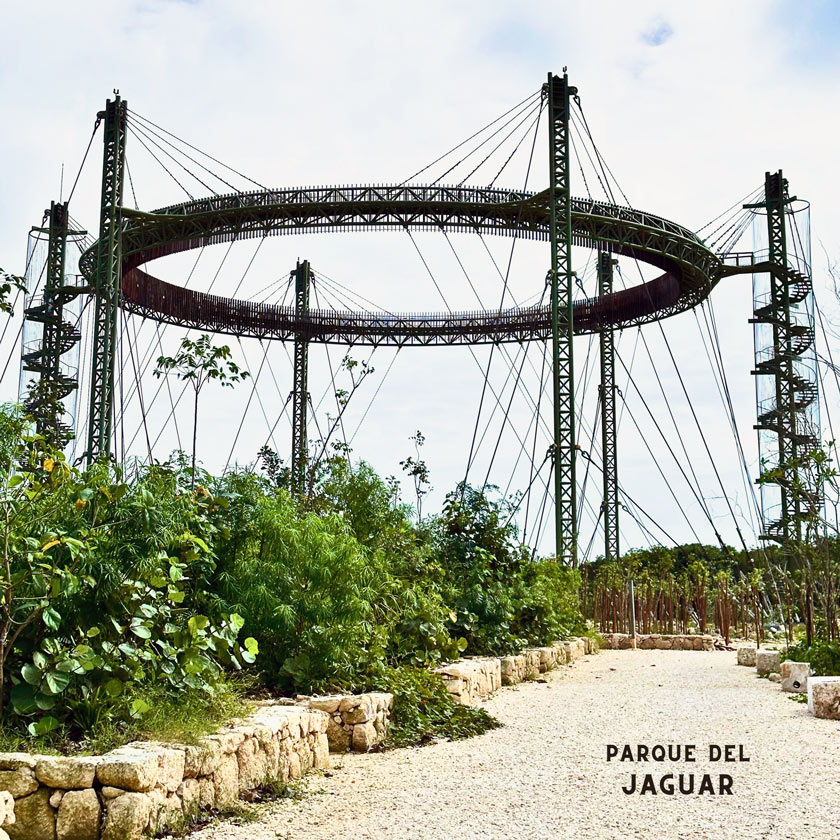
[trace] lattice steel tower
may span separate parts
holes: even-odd
[[[553,392],[556,560],[577,566],[577,518],[573,336],[572,206],[570,183],[570,97],[577,93],[577,89],[569,86],[566,73],[561,78],[550,73],[543,89],[548,101],[550,166],[549,196],[550,219],[551,265],[549,277],[551,295]]]
[[[599,387],[601,414],[603,475],[603,497],[602,506],[605,541],[604,559],[608,562],[619,559],[620,554],[618,516],[619,507],[618,487],[617,425],[615,370],[614,329],[605,319],[599,331],[601,371],[601,381]],[[599,296],[611,295],[613,290],[613,258],[610,250],[599,250],[597,266]]]
[[[43,435],[48,444],[59,449],[64,447],[72,435],[75,417],[80,332],[78,322],[78,306],[72,304],[86,288],[73,271],[78,259],[78,244],[86,232],[70,229],[67,203],[52,202],[46,214],[48,226],[31,230],[22,337],[20,399],[36,423],[36,433]],[[46,255],[43,249],[46,235]]]
[[[117,95],[114,101],[107,100],[105,111],[98,116],[104,119],[104,150],[101,193],[100,226],[94,281],[94,315],[91,359],[90,400],[86,457],[88,462],[110,455],[114,415],[114,395],[118,313],[120,292],[122,248],[122,224],[121,211],[124,183],[127,103]]]
[[[309,340],[300,326],[294,337],[294,378],[292,399],[293,403],[291,467],[291,489],[294,494],[303,494],[306,490],[306,475],[308,459],[307,424],[308,381],[308,356]],[[296,269],[292,272],[295,282],[295,313],[297,318],[304,322],[309,312],[309,297],[311,277],[309,261],[297,262]]]
[[[820,442],[819,399],[815,347],[813,286],[811,281],[809,211],[808,203],[789,197],[788,184],[781,171],[765,174],[765,201],[745,206],[754,213],[754,249],[756,262],[762,262],[770,270],[754,274],[754,323],[757,424],[761,469],[762,539],[782,542],[803,539],[803,523],[814,520],[822,508],[821,489],[808,468],[807,456]]]

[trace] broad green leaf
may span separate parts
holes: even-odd
[[[10,694],[10,699],[15,710],[18,714],[25,715],[30,714],[36,710],[35,693],[31,686],[26,684],[21,683],[12,687]]]
[[[55,694],[59,694],[66,689],[70,682],[70,678],[68,674],[56,671],[46,673],[45,684],[50,693]]]
[[[124,688],[123,681],[113,678],[105,683],[105,689],[107,694],[112,697],[117,697],[122,694]]]
[[[42,678],[42,672],[36,666],[31,663],[27,663],[21,667],[21,674],[26,682],[31,685],[39,685]]]
[[[60,723],[55,717],[47,716],[34,723],[30,723],[27,728],[32,736],[39,736],[48,734],[60,727]]]
[[[147,713],[151,709],[151,705],[141,698],[136,698],[131,705],[131,716],[135,718],[140,718]]]
[[[198,633],[206,629],[209,625],[209,619],[203,615],[194,615],[188,621],[188,627],[192,636],[194,637],[198,635]]]
[[[46,695],[38,692],[35,696],[35,703],[38,708],[43,711],[50,711],[56,706],[56,699],[52,696]]]
[[[73,658],[69,658],[56,664],[56,671],[63,673],[71,673],[76,672],[80,669],[80,665],[79,661]]]

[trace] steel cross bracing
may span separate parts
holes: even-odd
[[[567,76],[559,77],[549,74],[544,90],[548,100],[550,169],[549,204],[549,228],[551,248],[551,267],[549,275],[552,325],[553,437],[555,508],[556,560],[577,566],[576,466],[573,335],[572,204],[570,186],[570,148],[569,125],[570,96],[578,91],[569,87]]]
[[[61,334],[63,327],[59,290],[64,284],[68,222],[67,205],[52,202],[49,215],[49,239],[43,301],[47,316],[44,321],[42,345],[44,370],[41,378],[56,380],[59,374]]]
[[[620,555],[619,534],[619,521],[617,434],[614,328],[606,323],[600,332],[601,380],[599,390],[601,413],[603,476],[603,499],[602,506],[605,542],[604,558],[607,562],[618,559]],[[599,250],[597,265],[599,296],[610,294],[613,286],[613,258],[609,251]]]
[[[770,324],[772,329],[772,351],[768,357],[758,360],[753,374],[773,376],[775,399],[773,406],[759,415],[755,429],[773,432],[777,438],[779,475],[777,482],[781,496],[781,515],[779,519],[765,523],[761,539],[785,541],[802,539],[802,523],[819,504],[820,494],[816,488],[809,496],[807,476],[800,475],[800,458],[819,443],[814,429],[810,428],[805,411],[818,397],[816,384],[798,372],[796,362],[814,341],[813,324],[798,324],[792,314],[791,307],[805,300],[813,290],[810,277],[791,267],[788,257],[786,224],[787,206],[792,200],[788,193],[788,184],[781,171],[765,174],[765,200],[759,205],[745,205],[751,209],[760,208],[766,212],[768,239],[768,262],[773,270],[769,271],[770,292],[769,301],[757,306],[751,322]]]
[[[308,338],[299,333],[294,336],[294,366],[292,436],[291,486],[293,494],[303,494],[306,489],[306,473],[308,458],[307,427],[308,375]],[[308,314],[311,274],[309,261],[298,262],[293,274],[295,285],[295,311],[298,318],[304,318]]]
[[[88,462],[110,455],[114,408],[114,380],[118,314],[122,265],[122,222],[121,211],[124,181],[127,103],[117,95],[114,101],[107,100],[104,116],[104,150],[101,197],[100,236],[94,248],[87,252],[89,260],[85,276],[93,279],[94,313],[91,361],[90,400],[86,457]],[[89,258],[95,249],[95,262],[92,266]]]
[[[77,325],[64,319],[64,305],[82,290],[78,287],[67,283],[65,271],[69,216],[67,204],[52,202],[48,214],[48,246],[43,293],[29,302],[24,311],[24,319],[43,324],[40,341],[24,347],[22,353],[23,369],[38,374],[38,380],[34,382],[26,402],[27,409],[36,421],[36,430],[52,445],[62,449],[69,438],[70,427],[62,421],[63,407],[60,401],[78,387],[76,372],[61,362],[61,356],[71,350],[81,337]]]

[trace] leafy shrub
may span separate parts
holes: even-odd
[[[367,552],[371,566],[377,570],[378,592],[372,605],[376,624],[385,629],[385,656],[388,662],[416,665],[429,665],[456,658],[467,644],[465,639],[450,635],[450,624],[454,615],[444,599],[442,589],[444,570],[435,557],[435,532],[424,525],[415,525],[411,520],[411,507],[397,502],[393,482],[384,482],[365,461],[352,465],[344,457],[333,457],[322,475],[316,504],[323,510],[340,514],[357,540]]]
[[[787,660],[809,662],[814,674],[820,676],[840,676],[840,642],[815,641],[809,648],[803,639],[800,643],[788,647],[785,657]]]
[[[358,674],[382,646],[382,634],[373,621],[372,602],[376,595],[376,570],[370,567],[366,554],[340,517],[334,514],[320,516],[299,510],[287,492],[279,488],[268,494],[264,484],[256,475],[240,475],[225,485],[238,516],[246,516],[247,528],[217,540],[220,563],[219,586],[222,597],[245,618],[250,631],[256,635],[263,649],[262,672],[267,685],[286,690],[305,691],[354,687]]]
[[[578,593],[580,586],[580,576],[577,571],[552,560],[536,560],[525,563],[520,571],[523,583],[514,605],[515,614],[511,632],[532,646],[545,645],[561,636],[582,633],[585,629],[579,609]]]
[[[370,677],[366,690],[385,691],[393,693],[395,698],[389,741],[397,746],[415,745],[439,736],[455,740],[480,734],[502,725],[484,709],[467,707],[455,704],[440,677],[426,669],[407,666],[378,668]]]
[[[151,709],[138,693],[151,684],[177,694],[188,690],[213,694],[225,670],[254,662],[257,641],[248,638],[243,649],[236,640],[243,621],[237,616],[200,612],[197,608],[214,602],[200,586],[212,561],[209,545],[188,529],[205,523],[194,495],[181,491],[177,474],[158,468],[137,472],[129,484],[116,469],[101,463],[84,473],[72,467],[39,436],[27,434],[26,421],[18,410],[0,410],[0,510],[3,532],[3,561],[7,569],[0,612],[0,679],[5,727],[25,726],[31,736],[45,736],[60,729],[81,734],[116,719],[139,719]],[[122,700],[134,696],[128,707]]]
[[[509,504],[505,501],[492,499],[485,493],[462,483],[457,490],[447,496],[443,511],[438,521],[440,561],[445,571],[444,597],[453,605],[456,616],[452,623],[452,633],[466,639],[468,651],[475,654],[504,654],[528,644],[545,644],[560,635],[572,632],[583,623],[577,607],[578,574],[553,561],[532,561],[528,549],[519,543]]]

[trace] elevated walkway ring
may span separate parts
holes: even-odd
[[[539,240],[549,239],[548,192],[526,193],[494,188],[400,185],[277,189],[237,193],[186,202],[147,212],[123,208],[121,307],[142,317],[204,331],[265,339],[292,340],[296,335],[320,343],[404,346],[517,342],[548,339],[551,334],[550,306],[445,313],[377,313],[312,309],[302,318],[293,308],[216,296],[167,283],[140,268],[157,259],[209,245],[266,236],[339,231],[394,230],[474,232]],[[661,319],[697,306],[725,273],[722,261],[692,231],[666,219],[636,209],[587,199],[572,199],[573,245],[595,248],[600,246],[663,270],[663,275],[624,290],[574,303],[573,324],[575,334],[595,333],[607,326],[622,328]],[[80,258],[82,275],[91,280],[95,269],[96,243]]]

